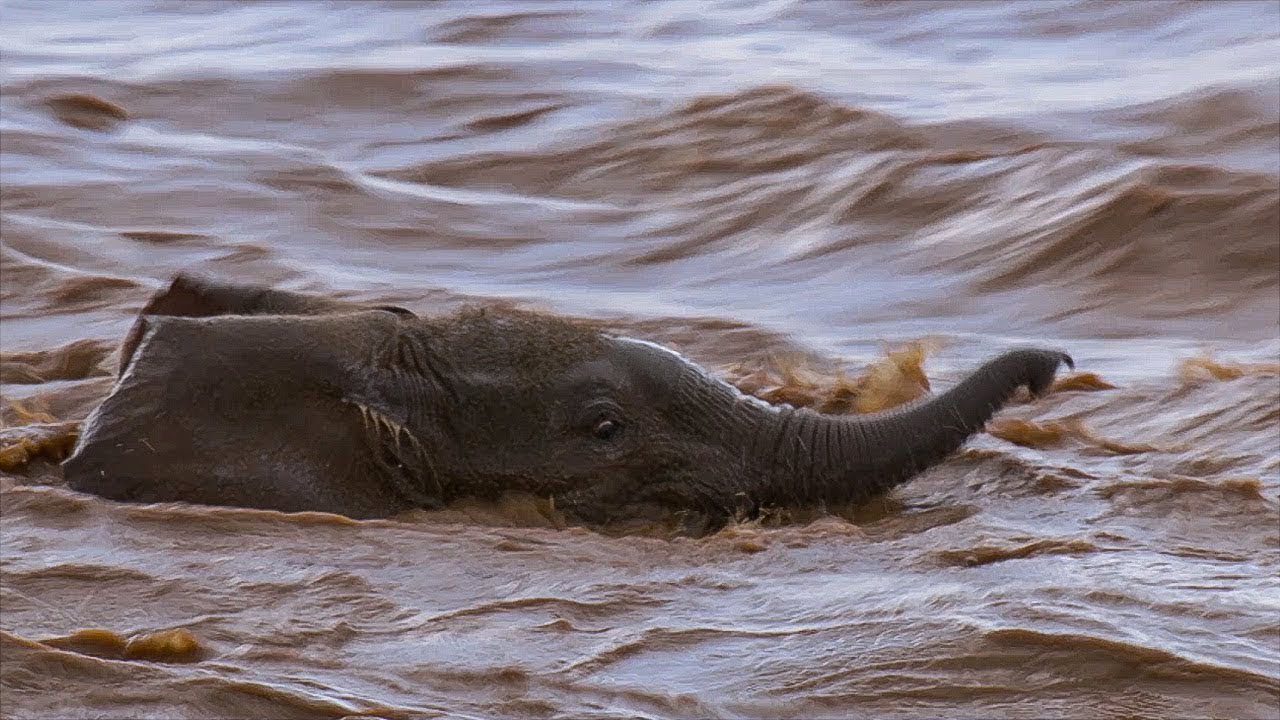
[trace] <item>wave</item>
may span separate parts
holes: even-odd
[[[744,277],[760,277],[794,268],[849,267],[857,278],[869,247],[876,247],[883,271],[953,279],[974,296],[998,297],[1014,291],[1040,291],[1045,320],[1062,319],[1077,311],[1094,318],[1110,314],[1171,321],[1245,313],[1256,319],[1280,308],[1280,182],[1275,173],[1247,171],[1133,150],[1122,142],[1073,140],[976,121],[918,125],[788,86],[770,86],[696,99],[665,114],[590,130],[583,138],[546,149],[472,153],[372,172],[404,183],[491,190],[607,203],[647,214],[628,236],[631,246],[599,260],[619,266],[674,265],[732,251]]]
[[[687,278],[720,278],[729,272],[742,282],[881,283],[889,276],[917,286],[916,297],[895,298],[896,314],[948,316],[961,301],[970,317],[996,313],[1012,301],[1023,311],[1010,325],[1063,326],[1106,336],[1139,334],[1154,326],[1270,333],[1280,306],[1280,179],[1274,169],[1246,170],[1214,154],[1273,154],[1277,121],[1272,95],[1251,86],[1218,89],[1098,114],[1092,122],[1109,130],[1081,134],[1072,125],[967,119],[925,124],[785,83],[700,95],[644,116],[605,113],[584,125],[580,107],[556,92],[521,90],[505,79],[501,63],[421,70],[323,70],[274,78],[194,78],[190,87],[169,82],[127,83],[61,78],[14,84],[15,93],[56,115],[68,106],[178,137],[193,132],[221,144],[219,159],[242,157],[248,184],[222,179],[243,203],[274,202],[283,194],[295,202],[317,203],[348,245],[363,250],[514,250],[562,240],[575,251],[538,268],[553,276],[573,276],[572,258],[628,274],[675,267]],[[367,157],[351,163],[305,145],[325,129],[314,116],[319,108],[358,123],[386,106],[421,132],[399,133],[403,146],[363,137]],[[89,310],[131,295],[130,278],[65,278],[49,300]],[[132,242],[200,252],[214,241],[203,229],[125,226],[113,231]],[[19,175],[7,184],[6,208],[21,210],[70,191],[27,182]],[[22,236],[46,230],[18,225],[6,240],[6,259],[47,255]],[[260,136],[289,122],[298,138],[297,146],[246,145],[236,138]],[[174,174],[158,184],[188,195],[187,181]],[[271,259],[265,256],[223,259],[233,267]],[[495,132],[512,142],[475,142]],[[1200,137],[1195,149],[1169,139]],[[179,93],[193,100],[180,108],[171,99]]]

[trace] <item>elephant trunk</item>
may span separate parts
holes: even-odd
[[[947,392],[896,409],[865,416],[827,416],[805,409],[780,411],[768,425],[773,441],[764,443],[762,485],[750,493],[758,505],[833,504],[857,502],[886,491],[945,459],[981,428],[1023,385],[1037,396],[1049,389],[1059,364],[1075,367],[1071,357],[1063,353],[1036,349],[1011,350],[990,361]]]

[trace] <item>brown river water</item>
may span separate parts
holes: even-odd
[[[1280,707],[1280,3],[869,3],[784,0],[633,2],[24,2],[0,1],[3,408],[0,450],[0,700],[3,717],[380,718],[1279,718]],[[766,517],[701,538],[673,536],[662,527],[572,528],[541,498],[516,498],[376,521],[195,506],[118,504],[66,490],[56,467],[80,421],[111,387],[115,346],[146,297],[180,269],[434,312],[469,303],[503,303],[600,321],[617,331],[671,345],[752,393],[839,411],[865,411],[944,387],[1009,345],[1032,343],[1066,348],[1079,365],[1046,399],[1014,404],[952,459],[865,507]]]

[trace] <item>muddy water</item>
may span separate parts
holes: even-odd
[[[218,717],[1277,717],[1280,700],[1280,8],[1275,3],[1020,3],[688,2],[543,4],[511,3],[21,3],[0,4],[3,215],[0,639],[5,717]],[[673,345],[763,397],[856,412],[946,386],[982,359],[1015,342],[1053,343],[1072,351],[1082,372],[1044,399],[1011,407],[955,458],[870,506],[765,520],[694,540],[643,527],[613,534],[564,527],[543,500],[524,498],[374,522],[188,506],[124,506],[67,491],[54,465],[84,414],[109,390],[114,346],[148,293],[179,268],[433,311],[468,302],[507,303],[600,320],[622,331]]]

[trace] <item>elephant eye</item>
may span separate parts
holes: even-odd
[[[622,409],[614,401],[607,399],[602,399],[591,403],[581,409],[577,419],[574,424],[578,432],[601,442],[613,442],[618,440],[623,434],[625,426]]]
[[[604,418],[597,421],[592,430],[593,437],[603,441],[609,441],[618,437],[621,433],[623,426],[621,422],[610,418]]]

